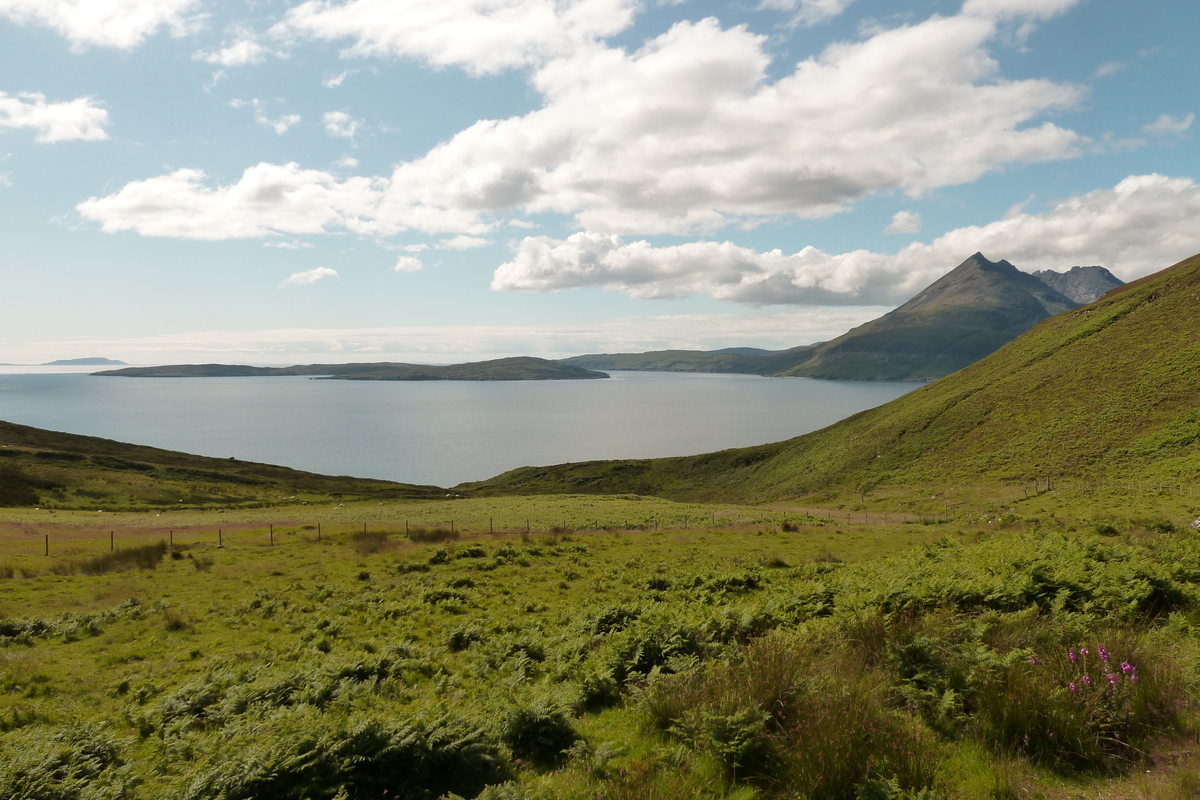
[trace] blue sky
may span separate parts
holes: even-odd
[[[281,363],[391,359],[442,362],[509,355],[744,345],[783,347],[827,339],[898,304],[977,250],[1029,270],[1099,263],[1129,281],[1200,251],[1200,172],[1193,120],[1200,95],[1200,4],[1190,0],[1134,4],[1114,0],[768,0],[731,3],[612,0],[0,0],[0,292],[0,361],[24,363],[101,354],[135,363],[210,361]]]

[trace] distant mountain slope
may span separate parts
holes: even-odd
[[[92,366],[123,365],[127,362],[100,357],[89,357],[87,358],[63,359],[47,362],[42,366]]]
[[[917,380],[938,378],[986,356],[1045,318],[1096,299],[1122,282],[1102,267],[1076,267],[1066,273],[1047,271],[1029,275],[1005,261],[991,262],[978,252],[900,307],[829,342],[776,351],[736,348],[714,351],[656,351],[643,353],[591,354],[562,359],[567,363],[594,369],[716,372],[858,380]]]
[[[315,474],[283,467],[231,459],[212,458],[92,437],[50,431],[0,421],[0,506],[27,506],[118,509],[161,506],[169,507],[276,503],[288,497],[296,501],[328,501],[334,498],[431,498],[444,496],[443,488],[407,485],[388,481]]]
[[[754,348],[729,348],[713,351],[668,350],[640,353],[592,354],[562,359],[561,363],[599,370],[662,371],[726,373],[769,375],[789,368],[807,360],[818,345],[814,344],[777,351],[762,350]]]
[[[954,372],[991,353],[1046,318],[1079,305],[1031,275],[1017,269],[1007,261],[991,262],[978,252],[898,308],[818,347],[807,361],[777,373],[781,375],[836,379],[904,380],[936,378]]]
[[[1077,303],[1085,305],[1097,300],[1109,291],[1124,283],[1102,266],[1075,266],[1065,273],[1061,273],[1051,270],[1036,271],[1031,274],[1055,290]]]
[[[637,493],[696,499],[774,499],[866,485],[925,485],[950,481],[1013,481],[1056,476],[1126,480],[1193,480],[1200,471],[1200,315],[1195,313],[1200,292],[1200,255],[1157,274],[1115,290],[1090,306],[1050,318],[981,361],[877,408],[856,415],[822,430],[780,443],[682,458],[594,462],[515,470],[485,482],[463,486],[478,492],[530,493],[553,492]]]
[[[443,366],[386,362],[350,364],[317,364],[286,367],[261,367],[214,364],[135,367],[92,373],[101,376],[156,378],[173,377],[239,377],[305,375],[329,379],[348,380],[420,381],[447,380],[493,381],[591,379],[608,378],[606,374],[577,366],[533,357],[513,357],[485,361]]]

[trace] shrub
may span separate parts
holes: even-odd
[[[541,767],[555,767],[563,762],[566,752],[579,738],[568,716],[564,711],[540,703],[532,705],[515,707],[504,715],[499,726],[502,740],[518,758],[526,759]]]
[[[73,800],[96,797],[126,798],[123,776],[119,774],[121,743],[109,733],[101,729],[84,726],[59,728],[50,732],[39,726],[6,734],[0,746],[0,797],[27,800]]]
[[[418,543],[438,543],[457,540],[460,536],[456,531],[452,531],[446,528],[439,527],[428,529],[416,526],[408,528],[408,537],[410,541]]]

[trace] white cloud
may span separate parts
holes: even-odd
[[[418,253],[429,249],[429,244],[419,243],[417,244],[412,244],[403,246],[402,249],[407,252]]]
[[[1127,65],[1121,62],[1107,62],[1098,66],[1094,73],[1094,77],[1098,79],[1106,78],[1119,73],[1126,69]]]
[[[10,173],[0,173],[0,186],[9,187],[13,186],[13,181],[12,177]]]
[[[50,27],[69,40],[76,49],[95,46],[129,49],[136,47],[162,27],[167,27],[174,36],[181,36],[196,30],[203,20],[199,14],[200,0],[0,0],[0,14],[20,24],[35,24]]]
[[[778,250],[763,253],[729,243],[701,242],[657,248],[644,241],[627,242],[612,234],[578,233],[563,240],[529,236],[519,244],[514,259],[497,268],[492,286],[496,290],[549,291],[580,287],[600,287],[642,298],[663,298],[707,294],[717,299],[750,304],[898,304],[978,250],[993,259],[1006,259],[1023,269],[1064,269],[1076,265],[1102,264],[1127,281],[1138,278],[1200,251],[1200,188],[1192,179],[1146,175],[1129,177],[1112,189],[1101,189],[1062,201],[1039,215],[1021,212],[989,224],[955,229],[929,244],[913,243],[894,255],[859,251],[831,255],[810,247],[790,256]]]
[[[394,271],[405,273],[417,272],[423,269],[423,264],[418,258],[410,256],[400,256],[394,266]]]
[[[268,241],[263,243],[263,247],[293,250],[307,249],[315,247],[312,243],[299,240],[292,240],[288,241]]]
[[[1047,19],[1060,15],[1078,4],[1082,0],[966,0],[962,8],[963,14],[999,19],[1029,18],[1036,19]]]
[[[253,171],[287,176],[289,191],[302,191],[291,182],[302,174],[313,181],[309,195],[343,203],[313,211],[327,223],[382,235],[407,229],[479,235],[513,212],[573,214],[581,229],[628,234],[685,233],[754,224],[781,215],[820,219],[878,191],[901,190],[914,197],[938,187],[970,182],[1007,165],[1073,157],[1089,140],[1036,117],[1076,104],[1080,89],[1044,80],[1004,80],[986,49],[997,23],[979,16],[956,16],[876,32],[863,41],[835,44],[779,80],[768,82],[765,40],[741,27],[723,30],[714,19],[679,24],[634,53],[593,45],[545,65],[533,76],[545,106],[522,117],[478,122],[417,159],[397,165],[391,176],[333,189],[327,174],[263,163]],[[205,238],[219,238],[247,228],[272,229],[279,211],[272,202],[238,206],[239,222],[222,221]],[[191,186],[201,207],[239,196],[236,187],[212,190],[202,187],[193,170],[186,180],[152,179],[137,186],[170,188],[173,197]],[[357,122],[344,112],[330,112],[324,118],[330,134],[349,135]],[[125,228],[167,230],[177,225],[136,218],[132,206],[123,216]],[[149,202],[139,206],[143,214],[178,216],[174,199],[163,209]]]
[[[1146,125],[1142,128],[1146,133],[1157,135],[1173,135],[1182,136],[1191,126],[1195,118],[1195,113],[1190,113],[1185,116],[1179,117],[1166,114],[1161,115],[1155,122]]]
[[[255,122],[260,125],[271,129],[278,135],[282,135],[301,121],[301,116],[294,114],[288,114],[271,120],[263,110],[263,103],[255,98],[249,101],[234,99],[229,104],[235,108],[243,108],[248,107],[253,108]]]
[[[319,267],[310,270],[294,273],[282,282],[281,288],[285,286],[302,285],[310,285],[329,277],[335,278],[339,277],[337,271],[326,267]]]
[[[270,56],[281,57],[285,56],[282,51],[267,47],[253,32],[243,29],[238,29],[232,42],[216,50],[203,50],[195,52],[192,58],[208,63],[225,67],[235,67],[260,64]]]
[[[0,91],[0,129],[31,129],[36,131],[36,142],[50,143],[76,140],[91,141],[104,140],[109,137],[104,128],[109,122],[107,110],[96,105],[92,98],[86,97],[59,103],[47,103],[44,93],[20,93],[14,97]]]
[[[359,166],[359,162],[356,158],[346,155],[334,162],[334,166],[337,167],[351,169]]]
[[[805,27],[818,24],[839,15],[855,1],[853,0],[762,0],[760,8],[795,12],[791,24]]]
[[[896,213],[889,224],[884,230],[884,234],[912,234],[919,233],[923,227],[919,213],[903,210]]]
[[[350,0],[340,3],[329,0],[310,0],[291,9],[272,32],[278,38],[305,37],[327,40],[352,39],[353,43],[343,54],[352,57],[412,57],[436,66],[459,66],[474,74],[496,73],[511,68],[539,64],[552,57],[565,55],[590,42],[616,34],[630,25],[638,5],[637,0],[409,0],[401,4],[387,0]]]
[[[492,244],[491,240],[485,238],[461,235],[450,238],[441,240],[437,245],[438,249],[455,250],[461,251],[480,248]]]
[[[359,126],[360,122],[347,113],[340,111],[326,112],[322,118],[327,136],[338,138],[353,138]]]

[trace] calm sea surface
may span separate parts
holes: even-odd
[[[607,380],[503,382],[378,382],[313,380],[303,377],[136,379],[69,374],[0,374],[0,419],[49,429],[97,436],[198,454],[279,464],[311,471],[445,486],[490,477],[515,467],[585,460],[683,455],[781,440],[826,426],[846,416],[887,402],[917,387],[920,383],[844,382],[705,374],[616,372]]]

